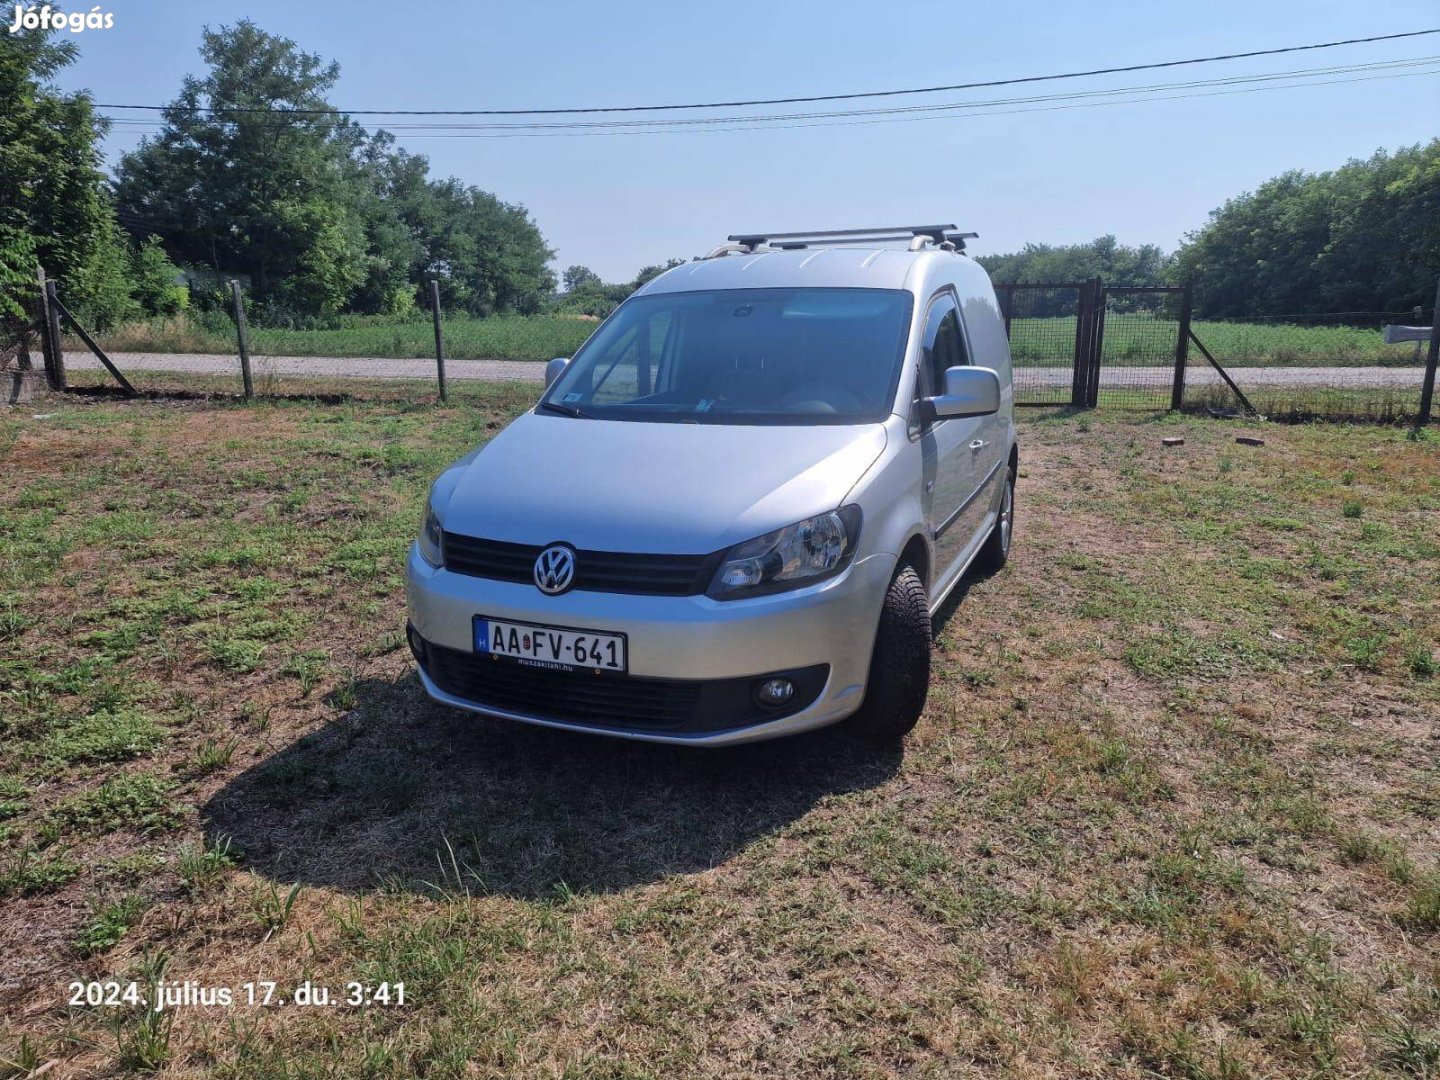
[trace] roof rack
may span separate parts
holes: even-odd
[[[976,238],[979,234],[954,232],[955,224],[920,225],[813,231],[734,234],[727,237],[728,243],[717,247],[705,257],[712,258],[734,252],[753,254],[763,245],[780,250],[797,250],[817,246],[829,246],[845,244],[909,241],[909,250],[918,251],[928,244],[933,244],[945,250],[964,251],[966,239]]]

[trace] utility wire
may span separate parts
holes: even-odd
[[[1440,28],[1243,52],[1054,74],[928,87],[852,93],[696,103],[591,107],[449,110],[233,108],[210,106],[194,106],[216,115],[258,114],[325,115],[340,113],[345,115],[466,116],[504,116],[651,112],[796,104],[925,94],[1013,85],[1167,68],[1323,49],[1440,34]],[[163,111],[173,108],[184,110],[186,106],[99,104],[96,108]]]
[[[756,117],[738,116],[665,120],[515,124],[393,124],[385,130],[403,131],[411,138],[483,138],[686,133],[686,128],[703,133],[842,126],[1034,112],[1216,96],[1319,85],[1331,85],[1440,73],[1440,55],[1348,67],[1314,69],[1249,76],[1052,95],[881,109],[781,114]],[[146,127],[152,132],[162,130],[153,120],[105,116],[106,121],[133,130]],[[1318,76],[1379,70],[1388,73],[1345,79],[1323,79]],[[1229,87],[1214,93],[1173,94],[1166,91],[1214,87]],[[1399,72],[1394,69],[1429,66],[1429,70]],[[1280,80],[1292,78],[1306,81],[1277,84]],[[999,108],[1007,105],[1038,106],[1012,109]],[[264,127],[281,127],[287,125],[264,123]],[[473,130],[486,134],[465,134]]]
[[[761,115],[601,121],[446,123],[408,123],[386,124],[384,130],[391,131],[436,129],[449,130],[501,130],[606,129],[713,125],[735,123],[770,123],[783,121],[897,115],[988,108],[1006,105],[1042,103],[1163,91],[1268,82],[1291,78],[1311,78],[1326,75],[1427,66],[1440,61],[1440,55],[1361,64],[1296,70],[1250,75],[1084,91],[1077,90],[1064,93],[867,109],[837,110]],[[112,118],[118,121],[154,125],[153,119]],[[286,123],[259,123],[258,127],[285,127]]]

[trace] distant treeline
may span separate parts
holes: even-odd
[[[1433,305],[1440,264],[1440,138],[1427,144],[1384,153],[1324,173],[1288,172],[1225,204],[1172,255],[1152,245],[1128,247],[1109,235],[1081,245],[1030,244],[1017,253],[978,257],[997,282],[1075,282],[1098,276],[1108,284],[1129,285],[1194,282],[1197,314],[1210,318],[1348,312],[1400,312]]]

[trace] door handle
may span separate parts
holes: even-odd
[[[986,446],[986,442],[980,439],[976,439],[969,444],[969,449],[973,452],[978,452]]]
[[[932,493],[935,485],[934,479],[925,481],[924,486],[924,490],[928,493]]]

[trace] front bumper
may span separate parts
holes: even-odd
[[[708,706],[700,723],[672,724],[668,730],[626,716],[624,702],[602,720],[577,721],[559,709],[498,707],[465,697],[464,682],[428,663],[421,663],[421,680],[431,697],[447,704],[494,716],[569,730],[589,731],[654,742],[715,746],[779,737],[833,723],[854,712],[861,704],[881,605],[894,568],[894,556],[877,555],[856,561],[841,575],[806,589],[723,603],[704,596],[668,597],[573,591],[557,597],[545,596],[532,586],[466,576],[429,567],[412,544],[407,566],[409,620],[415,634],[449,661],[473,655],[472,622],[475,615],[627,634],[629,676],[606,676],[612,683],[631,678],[638,684],[673,682],[730,688],[703,691]],[[828,672],[812,703],[774,720],[748,707],[732,692],[737,685],[771,673],[807,671],[823,666]],[[735,702],[733,722],[716,717],[724,702]]]

